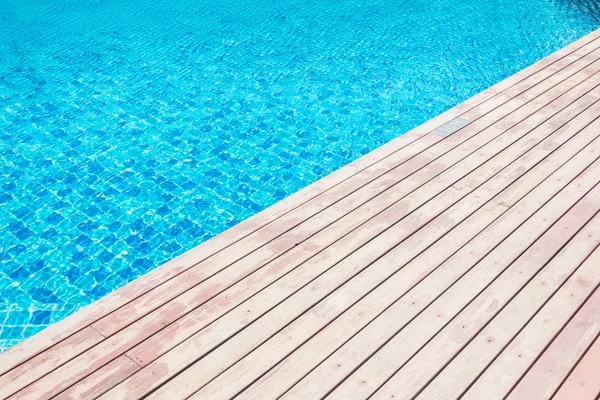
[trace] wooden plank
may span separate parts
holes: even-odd
[[[173,299],[224,268],[229,267],[236,271],[239,280],[305,240],[374,197],[379,193],[397,184],[399,180],[408,176],[407,171],[416,171],[464,141],[468,134],[480,133],[481,129],[496,121],[500,115],[506,115],[506,111],[494,111],[476,123],[461,131],[462,135],[455,134],[452,138],[428,149],[419,156],[412,159],[397,174],[387,173],[363,187],[365,181],[352,184],[342,193],[336,193],[327,198],[329,203],[316,203],[308,210],[301,211],[307,214],[299,219],[294,212],[282,219],[279,225],[284,226],[292,225],[298,228],[288,232],[242,259],[240,254],[229,252],[220,256],[223,260],[212,258],[193,267],[178,279],[174,279],[148,293],[137,301],[125,307],[95,323],[93,327],[106,336],[110,336],[125,326],[157,308],[161,304]],[[600,58],[600,53],[593,53],[575,62],[565,70],[561,71],[528,92],[529,98],[543,91],[555,82],[560,82],[567,75]],[[570,78],[575,82],[579,82],[598,70],[596,64]],[[247,238],[242,249],[259,247],[259,243],[253,243]],[[556,91],[540,96],[537,102],[543,103],[548,96],[556,96]],[[406,161],[413,150],[407,149],[406,156],[403,152],[400,162]],[[284,232],[278,230],[272,235],[268,235],[269,239]],[[264,232],[256,234],[258,239],[264,240]],[[519,102],[509,102],[514,107],[519,107]],[[333,206],[334,200],[347,196]],[[513,123],[511,119],[506,122],[508,129]],[[442,159],[436,159],[437,165],[441,164]],[[432,138],[428,146],[436,143]],[[308,219],[298,225],[298,220]],[[247,267],[240,272],[242,265]]]
[[[305,324],[303,323],[303,325],[307,325]],[[298,322],[298,321],[297,320],[297,322]],[[279,348],[278,347],[278,349],[279,349]]]
[[[334,231],[331,226],[322,236],[317,236],[308,243],[311,252],[306,252],[302,247],[297,251],[293,251],[278,261],[278,265],[275,271],[282,273],[298,264],[293,261],[300,262],[304,261],[312,254],[325,248],[341,235]],[[139,352],[135,349],[128,353],[140,363],[146,363],[160,355],[155,352],[161,348],[166,348],[167,344],[174,339],[177,334],[184,338],[184,321],[182,320],[171,327],[158,334],[143,344],[144,347],[153,349],[151,354]],[[270,277],[273,274],[268,267],[260,278],[254,276],[252,281],[268,284]],[[580,112],[582,108],[587,107],[591,102],[595,101],[596,97],[585,98],[585,100],[570,110],[574,113]],[[489,153],[476,153],[481,163],[489,157]],[[507,135],[501,137],[501,140],[510,141],[516,140],[518,136],[513,136]],[[227,296],[228,302],[227,306],[233,306],[231,297],[228,292],[224,292],[222,297]],[[545,113],[540,113],[538,121],[542,118],[546,118],[550,115],[551,111]],[[198,317],[189,315],[189,319],[197,324]],[[446,181],[450,180],[447,175],[443,175],[439,180]],[[364,239],[369,239],[373,236],[373,232],[368,232]],[[471,161],[464,161],[460,166],[471,165]],[[531,147],[538,142],[525,142]],[[371,216],[372,211],[367,210],[364,214]],[[256,292],[256,290],[248,291],[248,296]],[[404,183],[403,188],[405,189],[411,186]],[[594,92],[595,97],[600,94],[598,90]],[[482,175],[478,174],[476,179],[481,180]],[[498,167],[489,171],[487,173],[496,171]],[[565,99],[563,106],[569,102]],[[553,106],[548,109],[555,111]],[[387,196],[386,201],[390,199],[391,196]],[[345,233],[351,230],[346,228]],[[542,134],[547,136],[547,131]],[[360,219],[356,217],[352,221]],[[303,255],[299,251],[305,251]],[[384,208],[385,204],[379,207]],[[578,95],[575,91],[574,96]],[[215,298],[214,301],[220,301]],[[519,125],[519,127],[523,126],[524,124]]]
[[[71,371],[75,375],[70,375],[70,378],[61,380],[61,385],[68,385],[93,371],[93,368],[99,368],[105,363],[109,361],[117,355],[122,353],[127,346],[131,346],[131,342],[118,342],[118,340],[113,339],[104,346],[99,346],[86,354],[86,358],[78,359],[76,363],[72,363],[59,370],[55,371],[53,376],[60,376],[62,379],[65,371]],[[138,341],[142,340],[153,332],[144,328],[139,336],[138,334],[128,336]],[[27,392],[33,393],[43,387],[45,391],[50,386],[42,383],[37,383],[32,387],[28,388]],[[151,315],[145,320],[149,320],[156,328],[160,329],[163,321],[155,318],[155,316]],[[589,72],[583,70],[576,79],[584,79]],[[545,96],[550,99],[554,96],[560,95],[561,91],[555,90],[552,95]],[[572,84],[576,83],[575,78],[569,78],[568,81]],[[65,389],[59,386],[51,390],[60,390]],[[77,363],[84,367],[76,367]],[[182,308],[181,311],[186,311]]]
[[[105,335],[110,336],[152,311],[162,304],[193,288],[199,283],[208,278],[219,268],[227,267],[234,272],[233,277],[243,278],[270,261],[301,243],[375,197],[380,193],[392,187],[415,171],[425,166],[448,150],[448,146],[437,147],[425,156],[420,153],[441,141],[433,136],[428,136],[409,146],[405,147],[359,176],[346,181],[314,201],[308,202],[279,220],[277,225],[270,228],[268,233],[260,231],[244,241],[244,247],[240,251],[249,253],[245,256],[232,254],[223,255],[223,261],[213,257],[193,267],[184,274],[161,285],[121,308],[94,323],[94,328]],[[252,239],[268,242],[263,248],[258,242],[247,242]],[[211,264],[208,274],[206,264]],[[357,221],[358,226],[362,221]]]
[[[66,360],[91,348],[105,339],[103,336],[90,327],[88,327],[71,336],[59,344],[36,356],[28,363],[10,371],[0,377],[0,399],[3,399],[16,392],[24,386],[38,379],[50,370],[59,367]]]
[[[535,314],[575,271],[600,243],[600,217],[596,216],[548,265],[544,267],[510,303],[469,343],[419,395],[417,399],[454,399],[459,397],[470,385],[477,376],[482,373],[492,360],[527,323]],[[544,386],[537,385],[532,387],[540,395],[552,385]],[[519,265],[519,281],[524,278],[523,268]],[[550,397],[562,379],[560,379],[552,390],[545,399]],[[510,282],[511,289],[518,286],[518,282]],[[466,323],[459,318],[452,324],[459,324]],[[531,268],[542,268],[542,266],[527,266]],[[456,342],[450,345],[456,347]]]
[[[509,393],[513,386],[568,321],[590,294],[596,290],[600,281],[600,250],[596,250],[579,269],[576,275],[565,284],[536,315],[520,333],[511,342],[469,389],[464,395],[464,399],[479,399],[504,397]]]
[[[555,392],[581,357],[598,336],[600,329],[600,292],[597,288],[594,293],[561,332],[511,392],[506,400],[519,400],[523,399],[540,400],[550,399]],[[600,381],[600,370],[596,370],[598,380]],[[594,267],[598,270],[598,264]]]
[[[377,339],[376,343],[387,343],[363,364],[331,394],[331,398],[367,398],[412,356],[476,295],[509,266],[570,207],[572,203],[583,195],[577,183],[570,185],[555,197],[504,241],[481,259],[482,251],[477,248],[488,249],[487,242],[496,243],[494,235],[482,235],[486,241],[475,241],[473,245],[463,248],[445,263],[440,271],[450,273],[457,269],[460,279],[430,305],[425,304],[426,309],[419,314],[423,302],[422,296],[408,297],[400,302],[381,316],[378,324],[370,323],[368,333]],[[598,161],[574,182],[578,182],[582,179],[587,180],[586,189],[596,184],[596,169],[600,167]],[[506,219],[502,218],[495,226],[502,226],[507,219],[518,218],[520,206]],[[571,191],[578,192],[578,195],[572,196]],[[429,285],[435,285],[435,280],[431,280]],[[416,304],[417,312],[412,311]],[[412,316],[418,314],[416,318],[411,320]]]
[[[600,336],[594,343],[574,369],[563,384],[552,398],[554,400],[596,400],[600,394],[600,379],[597,378],[600,376]]]
[[[360,398],[367,395],[367,393],[361,393],[360,395],[352,396],[349,389],[343,393],[332,397],[347,398]],[[409,396],[412,394],[409,390],[408,383],[405,382],[401,394],[396,394],[393,396],[404,398],[404,395]],[[368,374],[361,374],[362,380],[358,383],[364,386],[368,385],[367,383],[371,384]],[[421,297],[416,296],[411,299],[414,305],[415,299],[418,302],[427,302],[428,300]],[[435,315],[429,315],[426,317],[420,319],[424,322],[422,323],[427,323],[428,319],[435,319]],[[438,319],[442,317],[444,312],[447,313],[452,311],[444,310],[442,312],[443,307],[439,307],[441,308],[437,310],[442,313],[437,314]],[[369,337],[365,334],[363,337],[363,343],[369,343]],[[396,322],[396,319],[392,319],[392,315],[387,317],[387,322],[392,321]],[[378,328],[385,329],[380,326],[377,326],[367,332],[371,333]],[[347,361],[338,359],[337,367],[343,364],[345,365],[343,361]],[[393,346],[389,345],[390,346],[386,346],[388,352],[392,351]],[[402,350],[406,352],[411,349],[404,346]],[[418,329],[415,325],[414,333],[418,334]],[[386,365],[385,370],[393,367],[390,365]],[[401,317],[402,315],[395,314],[393,317]],[[381,320],[383,325],[386,320],[382,318]],[[360,351],[360,349],[355,348],[354,351]],[[384,372],[380,368],[377,372]],[[298,393],[294,392],[292,398]],[[406,305],[405,308],[410,308],[410,306]],[[418,348],[419,347],[411,346],[408,347]],[[352,350],[347,350],[347,355],[350,351]],[[406,302],[403,304],[411,304]],[[406,356],[408,356],[413,353],[410,353]],[[402,338],[406,339],[406,336]],[[412,339],[409,336],[408,339]],[[402,342],[402,343],[406,344],[406,342]],[[374,363],[378,363],[375,360]],[[253,394],[257,394],[254,391]],[[396,354],[398,352],[393,352]],[[408,374],[406,375],[413,376]],[[306,384],[304,387],[306,388]]]
[[[68,381],[62,380],[64,376],[65,371],[72,371],[75,377],[81,376],[93,368],[97,368],[102,365],[101,363],[109,361],[112,353],[122,352],[125,348],[118,342],[116,337],[104,346],[98,346],[86,354],[86,358],[78,358],[75,363],[70,364],[59,370],[55,371],[54,376],[61,378],[61,384],[67,384]],[[30,387],[25,393],[37,390],[48,390],[49,385],[36,383],[36,385],[32,388]],[[148,318],[153,324],[160,324],[161,321],[153,318]],[[132,340],[139,340],[137,335],[131,335]],[[59,390],[61,387],[56,387],[51,390]],[[45,392],[47,395],[49,392]],[[125,333],[130,333],[126,331]]]
[[[149,387],[148,385],[144,383],[145,384],[140,384],[139,386],[143,388],[147,388]],[[139,374],[136,374],[133,379],[137,379],[139,376]],[[116,396],[115,392],[111,393],[112,396]],[[131,381],[129,381],[124,384],[129,384],[127,383]],[[232,316],[231,318],[233,318]],[[220,340],[222,340],[221,338]],[[177,362],[176,360],[175,362]],[[143,374],[143,371],[142,372]]]
[[[53,398],[56,400],[69,400],[92,399],[97,397],[125,379],[140,369],[140,366],[128,357],[123,355],[115,359],[106,365],[67,390]]]
[[[579,151],[588,144],[595,139],[594,131],[600,122],[596,121],[600,106],[597,102],[577,115],[580,106],[588,101],[582,98],[557,114],[543,124],[537,127],[535,131],[540,131],[547,136],[540,144],[543,150],[530,151],[522,157],[526,160],[540,160],[551,151],[558,148],[575,135],[578,137],[570,142],[567,148],[577,148],[576,152],[565,150],[560,151],[566,156],[555,155],[556,160],[565,162]],[[520,199],[522,194],[508,186],[496,200],[502,205],[509,207],[517,203]],[[476,188],[477,179],[473,179],[473,175],[469,175],[452,186],[459,188],[472,190]],[[537,168],[541,174],[530,177],[535,183],[541,182],[550,174]],[[594,88],[587,96],[598,98],[599,94],[598,88]],[[491,189],[487,184],[479,189],[484,195]],[[517,176],[523,171],[512,168],[512,176]],[[535,135],[529,135],[529,139]],[[503,171],[504,175],[509,171]],[[588,150],[594,151],[593,147]],[[547,164],[545,159],[542,163]]]
[[[152,383],[149,377],[154,376],[166,366],[172,371],[181,369],[226,339],[273,307],[273,297],[284,298],[290,294],[284,285],[273,286],[254,297],[243,307],[238,307],[214,324],[209,326],[172,351],[159,358],[158,362],[152,363],[131,379],[125,382],[122,387],[107,394],[107,398],[119,398],[131,393],[146,392]],[[216,368],[222,368],[229,358],[249,347],[255,346],[268,337],[279,326],[288,324],[294,318],[285,309],[293,309],[295,314],[310,307],[321,298],[326,295],[337,285],[339,280],[347,280],[364,268],[363,260],[357,260],[352,266],[348,266],[344,271],[332,270],[319,278],[318,283],[313,284],[297,292],[273,311],[269,313],[269,325],[256,328],[256,324],[250,326],[250,339],[240,347],[239,339],[225,343],[227,349],[234,349],[226,357],[215,360],[205,361],[211,365],[204,371],[203,378]],[[440,211],[427,207],[415,213],[406,223],[402,223],[401,227],[406,232],[401,234],[401,238],[405,237],[429,221],[427,215]],[[454,203],[461,194],[454,190],[450,190],[439,196],[439,200],[435,205],[440,208]],[[158,377],[164,380],[166,376]]]
[[[92,371],[92,368],[97,368],[101,366],[103,362],[107,362],[117,354],[121,354],[123,351],[132,346],[131,341],[137,341],[132,343],[134,344],[140,341],[162,327],[163,319],[154,314],[144,317],[143,322],[149,321],[147,325],[138,324],[138,326],[128,328],[118,337],[112,339],[104,345],[97,347],[86,353],[86,357],[75,360],[75,365],[71,364],[55,373],[57,377],[64,377],[64,371],[69,370],[75,373],[74,381],[79,377],[86,373]],[[176,303],[174,308],[178,308],[180,313],[184,313],[186,311],[185,307],[179,307]],[[41,383],[39,387],[47,388],[49,386]],[[173,308],[164,313],[168,315]],[[28,388],[28,391],[35,390],[35,388]],[[120,338],[125,336],[125,341]],[[58,387],[53,390],[60,390]],[[77,367],[78,363],[82,367]]]
[[[478,115],[471,114],[469,118],[473,120],[491,111],[525,91],[535,86],[540,81],[528,81],[526,82],[521,82],[516,86],[511,88],[510,94],[502,93],[494,97],[493,101],[488,102],[484,105],[488,107],[479,106],[477,110],[472,112]],[[590,54],[599,44],[597,41],[584,47],[574,54],[562,61],[564,63],[557,63],[553,64],[553,68],[544,71],[546,75],[541,75],[537,78],[541,80],[554,74],[561,69],[580,59],[583,54],[591,60],[597,60],[596,53]],[[104,334],[109,335],[118,329],[114,328],[110,328],[99,322],[95,327]],[[377,165],[377,171],[386,171],[400,164],[396,162],[390,165]],[[339,198],[344,196],[344,193],[328,193],[328,197]],[[429,145],[439,141],[434,138],[424,138],[429,140]],[[119,310],[122,315],[129,315],[131,310],[123,311]],[[364,182],[358,184],[353,184],[352,189],[362,186]],[[322,203],[318,208],[321,209],[325,207]],[[416,149],[412,149],[412,155],[416,153]],[[373,177],[368,178],[373,180]],[[444,142],[446,145],[448,142]]]
[[[181,273],[195,263],[230,246],[260,228],[274,221],[280,216],[342,182],[367,167],[407,145],[417,138],[466,111],[482,103],[515,84],[532,76],[578,49],[590,44],[600,36],[596,31],[524,70],[495,85],[487,90],[415,129],[409,135],[405,135],[378,149],[282,201],[222,234],[210,240],[150,273],[100,300],[45,330],[43,335],[36,335],[2,354],[0,366],[0,375],[81,329],[105,314],[115,310],[161,283]]]
[[[455,318],[422,349],[395,373],[383,386],[374,393],[373,399],[393,398],[412,399],[445,364],[451,360],[453,355],[463,347],[527,282],[538,270],[554,256],[554,252],[567,242],[600,208],[600,204],[594,201],[591,196],[587,196],[572,209],[533,246],[529,249],[513,265],[509,265],[498,278],[480,294]],[[396,353],[399,349],[394,346],[400,344],[393,339],[383,350]],[[458,297],[468,295],[468,303],[473,293],[452,293]],[[600,188],[591,194],[596,197],[600,192]],[[484,398],[500,398],[493,396]],[[577,261],[573,267],[578,266]]]
[[[503,92],[489,101],[484,103],[481,107],[472,108],[472,109],[460,115],[460,118],[472,121],[482,116],[495,108],[500,106],[503,99],[508,99],[513,97],[524,90],[532,87],[530,82],[522,81]],[[536,78],[541,78],[546,81],[550,78],[557,72],[571,64],[575,61],[584,57],[588,57],[594,52],[597,45],[597,41],[595,41],[553,64],[548,68],[541,71],[536,75]]]
[[[135,381],[139,378],[140,374],[135,374],[137,375],[133,377],[134,382]],[[146,384],[141,384],[137,386],[139,386],[145,388],[150,387]],[[159,343],[168,343],[168,341],[163,341]],[[132,382],[131,384],[133,385],[137,385],[137,384]],[[129,384],[129,381],[125,383],[125,384]],[[113,393],[112,395],[114,396],[115,394]],[[417,227],[419,226],[418,224]],[[370,234],[369,236],[371,236]],[[144,359],[145,361],[145,358]]]
[[[335,386],[369,355],[376,350],[379,342],[376,335],[372,338],[368,332],[360,333],[364,339],[358,338],[352,340],[357,344],[354,348],[351,343],[343,347],[312,372],[283,398],[320,398]],[[277,366],[277,374],[290,374],[301,375],[307,367],[317,362],[339,347],[347,333],[355,331],[360,325],[356,318],[361,318],[372,306],[368,304],[362,307],[353,306],[355,317],[352,313],[348,313],[321,332],[300,350],[295,352],[281,365]],[[503,175],[517,180],[502,193],[502,197],[510,196],[514,198],[523,197],[534,187],[561,166],[561,160],[567,160],[584,147],[598,134],[589,128],[588,133],[595,133],[584,141],[585,134],[580,135],[539,164],[520,178],[518,174],[529,164],[513,163],[507,170],[503,171]],[[484,208],[473,215],[456,230],[446,236],[406,266],[405,271],[413,267],[419,267],[425,274],[434,269],[470,239],[469,222],[486,224],[490,213],[488,209]],[[551,198],[588,164],[577,167],[577,162],[585,155],[580,155],[566,165],[548,181],[536,189],[532,195],[538,200]],[[481,237],[483,243],[492,248],[495,241],[499,241],[513,229],[510,219],[504,218],[488,229],[494,233]],[[442,289],[451,283],[440,274],[443,268],[427,279],[436,283]],[[398,297],[402,294],[394,289],[401,284],[393,279],[386,283]],[[514,221],[516,226],[530,215],[522,208],[518,214],[522,221]],[[407,304],[418,298],[419,304],[427,304],[426,298],[414,294]],[[531,151],[522,159],[527,159],[529,155],[539,154]],[[486,185],[480,189],[485,193],[488,192]],[[534,165],[537,159],[527,161]],[[380,333],[384,331],[377,328],[372,328]],[[393,254],[390,254],[391,262],[394,262]],[[463,259],[463,265],[467,267],[467,261]],[[512,209],[507,216],[516,212]],[[537,209],[532,207],[530,213]],[[489,206],[493,210],[493,203]],[[374,292],[372,296],[379,296]]]
[[[322,344],[316,349],[306,348],[304,357],[297,350],[293,355],[293,361],[287,359],[284,366],[278,366],[277,375],[269,374],[268,379],[282,391],[291,380],[298,379],[327,354],[327,348],[334,349],[341,345],[349,335],[362,327],[363,321],[370,315],[375,316],[389,306],[390,292],[395,296],[400,296],[405,286],[421,279],[430,271],[424,268],[412,272],[405,266],[399,276],[384,284],[386,289],[380,293],[379,289],[369,294],[362,307],[352,306],[352,312],[337,320],[319,334]],[[307,330],[310,325],[306,320],[308,315],[304,315],[291,325],[272,338],[249,356],[212,382],[199,392],[198,396],[215,397],[232,395],[257,378],[273,364],[286,355],[285,349],[293,350],[306,339],[300,333]],[[535,186],[539,181],[521,181],[521,185],[509,185],[520,177],[512,171],[518,170],[523,173],[563,142],[557,140],[553,147],[545,143],[541,146],[544,150],[532,152],[536,157],[523,157],[524,163],[517,163],[507,174],[503,174],[486,183],[486,196],[482,196],[476,191],[452,208],[463,207],[469,210],[476,209],[494,196],[491,187],[495,187],[498,193],[508,186],[516,192],[525,187]],[[439,257],[449,252],[449,257],[471,233],[475,235],[503,211],[494,203],[475,216],[469,217],[472,223],[460,225],[460,231],[453,231],[449,237],[443,239],[444,246],[434,246],[435,250],[429,249],[430,257]],[[399,248],[394,249],[373,265],[387,263],[385,268],[392,271],[402,268],[402,260],[410,261],[410,256],[417,250],[425,247],[443,234],[429,227],[413,236]],[[545,136],[544,142],[551,142],[553,137],[547,137],[547,131],[540,125],[538,141],[528,137],[524,143],[532,142],[536,144]],[[338,305],[350,301],[350,297],[340,294],[343,300],[331,299],[327,301]],[[322,308],[331,308],[324,303],[308,313],[317,313],[321,319],[323,315]],[[446,211],[440,218],[447,220],[458,219],[457,214]],[[600,105],[589,111],[590,117],[594,118],[600,111]],[[575,107],[572,115],[566,116],[566,122],[580,111]],[[478,169],[468,176],[476,175],[481,178],[483,173]],[[260,367],[248,368],[249,365],[255,365],[260,359]],[[313,393],[299,397],[319,397]],[[481,169],[495,170],[486,164]],[[510,156],[504,151],[506,159],[511,160],[514,156]],[[374,274],[372,265],[366,274]],[[417,274],[408,280],[410,273]],[[295,330],[295,325],[302,328]],[[574,130],[571,136],[578,131]]]

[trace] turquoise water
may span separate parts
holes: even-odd
[[[0,0],[0,352],[122,285],[239,222],[600,26],[597,3],[553,0],[187,0]]]

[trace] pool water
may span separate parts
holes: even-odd
[[[600,26],[598,5],[595,1],[527,0],[0,0],[0,352],[104,295],[239,222]]]

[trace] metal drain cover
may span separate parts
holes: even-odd
[[[470,124],[470,121],[462,118],[456,118],[439,127],[432,131],[431,133],[442,137],[447,137],[453,134],[464,127]]]

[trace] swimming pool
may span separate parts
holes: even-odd
[[[596,2],[557,0],[279,0],[135,0],[127,3],[119,0],[0,0],[0,352],[122,285],[244,219],[600,26]]]

